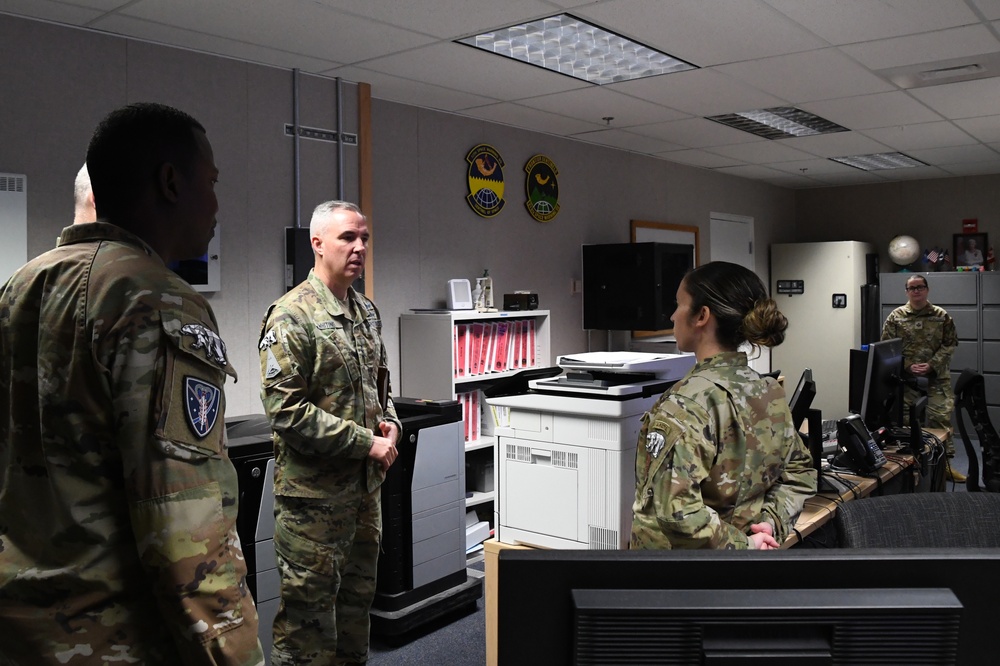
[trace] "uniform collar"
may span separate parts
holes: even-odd
[[[353,320],[351,303],[355,300],[355,293],[352,286],[347,289],[347,309],[344,308],[340,301],[332,292],[329,288],[315,273],[315,269],[310,269],[307,280],[319,296],[323,306],[331,316],[343,316],[349,319]]]
[[[693,371],[697,371],[703,369],[729,366],[744,367],[748,366],[748,361],[745,352],[739,351],[733,351],[731,352],[722,352],[702,360],[695,365]]]
[[[920,315],[932,312],[934,306],[929,300],[924,307],[919,309],[915,309],[911,306],[909,302],[905,303],[903,307],[908,314],[913,315]]]
[[[58,246],[70,245],[79,243],[108,240],[137,246],[149,256],[160,258],[155,251],[144,241],[136,235],[114,224],[99,221],[97,222],[71,225],[63,229],[58,242]]]

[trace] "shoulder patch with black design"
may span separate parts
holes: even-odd
[[[184,376],[185,411],[191,431],[201,440],[210,433],[218,418],[222,392],[220,388],[211,383],[196,377]]]

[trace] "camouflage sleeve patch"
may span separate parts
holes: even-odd
[[[199,322],[188,322],[173,327],[170,321],[164,321],[164,335],[170,342],[167,349],[165,370],[158,408],[159,415],[155,435],[164,453],[174,458],[189,459],[219,456],[223,448],[224,414],[224,382],[229,366],[224,345],[218,335]]]

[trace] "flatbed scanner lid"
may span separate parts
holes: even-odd
[[[557,356],[557,365],[568,370],[601,370],[611,372],[634,373],[648,373],[662,379],[680,379],[694,365],[696,358],[691,354],[679,354],[632,352],[587,352],[583,353]]]

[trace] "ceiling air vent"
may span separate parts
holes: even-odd
[[[927,63],[923,63],[880,70],[875,73],[904,89],[918,88],[1000,76],[1000,53],[991,53]]]

